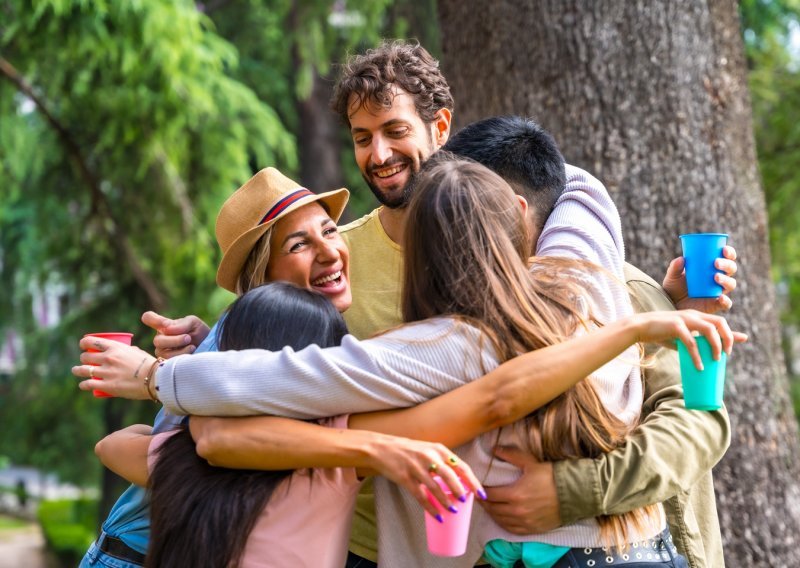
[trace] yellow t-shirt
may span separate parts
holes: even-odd
[[[339,228],[350,251],[350,282],[354,301],[344,315],[350,333],[360,339],[368,338],[379,331],[397,326],[401,323],[400,297],[403,257],[402,248],[388,237],[379,220],[379,208],[359,219]],[[375,510],[373,485],[371,478],[365,481],[357,498],[351,533],[350,552],[377,563],[377,524]]]
[[[368,338],[377,332],[394,327],[402,323],[400,305],[400,296],[403,260],[402,248],[388,237],[381,224],[379,217],[380,207],[363,217],[340,228],[340,232],[350,251],[350,281],[353,299],[351,307],[343,314],[350,333],[360,339]]]

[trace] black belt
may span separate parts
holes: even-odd
[[[121,560],[136,564],[143,565],[145,561],[145,555],[133,549],[127,545],[121,540],[115,537],[106,534],[101,537],[98,548],[103,552]]]
[[[666,529],[662,533],[654,538],[631,544],[623,553],[616,549],[602,548],[573,548],[558,562],[552,568],[589,567],[601,567],[634,564],[638,566],[647,564],[662,565],[675,560],[679,555],[668,530]]]

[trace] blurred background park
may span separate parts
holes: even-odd
[[[220,204],[257,170],[273,164],[315,192],[346,186],[353,192],[346,220],[358,217],[376,206],[353,161],[350,134],[327,107],[338,62],[387,38],[415,38],[439,58],[456,96],[455,129],[482,116],[505,113],[529,115],[555,133],[568,162],[585,168],[605,182],[619,203],[631,259],[660,280],[668,260],[678,255],[677,233],[711,229],[728,232],[741,257],[732,321],[751,335],[751,345],[735,355],[726,395],[734,429],[731,451],[715,471],[725,546],[752,561],[731,566],[794,565],[800,538],[800,500],[796,411],[800,408],[800,169],[800,0],[626,1],[580,2],[401,0],[212,0],[196,3],[179,0],[0,0],[0,513],[0,566],[23,566],[3,549],[42,533],[53,561],[71,567],[98,533],[96,528],[125,485],[96,461],[92,446],[106,433],[135,422],[151,422],[156,410],[150,403],[95,398],[79,391],[69,369],[78,359],[78,338],[91,331],[130,331],[139,347],[152,350],[152,334],[138,319],[149,308],[173,317],[193,313],[212,322],[233,298],[214,283],[219,253],[212,230]],[[742,514],[756,537],[743,535]]]

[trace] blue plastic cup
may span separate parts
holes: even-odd
[[[686,278],[689,298],[717,298],[722,294],[723,288],[714,279],[715,274],[723,272],[714,268],[714,263],[717,258],[722,257],[722,250],[726,244],[728,235],[719,233],[697,233],[680,235],[685,263]]]
[[[704,336],[695,337],[704,368],[703,372],[697,369],[686,347],[681,341],[677,341],[682,382],[684,394],[685,408],[690,409],[711,411],[719,409],[722,405],[726,368],[727,354],[723,351],[719,360],[715,361],[712,356],[711,346]]]

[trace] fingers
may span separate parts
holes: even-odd
[[[731,275],[726,275],[721,273],[717,273],[714,277],[716,283],[723,287],[723,294],[728,294],[734,291],[736,287],[737,283],[736,279],[732,278]],[[718,258],[718,262],[720,262]]]
[[[192,343],[191,335],[173,335],[157,334],[154,338],[153,342],[157,356],[167,359],[179,355],[186,354],[190,354],[194,352],[196,348]]]
[[[152,311],[147,311],[141,315],[141,319],[142,323],[151,328],[157,331],[160,331],[171,322],[171,320]]]
[[[518,448],[510,446],[498,446],[494,452],[496,456],[502,460],[512,464],[523,470],[529,465],[536,463],[538,463],[535,457],[529,452],[524,451]]]
[[[747,334],[740,332],[733,332],[733,336],[735,344],[736,343],[742,343],[748,341],[749,337]]]
[[[734,247],[730,246],[731,245],[727,245],[722,249],[723,257],[732,261],[737,260],[737,253]]]
[[[679,279],[682,277],[685,264],[683,256],[673,259],[669,264],[665,275],[665,279]]]
[[[79,359],[83,366],[88,366],[92,365],[95,366],[100,365],[104,361],[105,355],[101,352],[97,353],[93,352],[83,351],[80,356]],[[88,374],[84,376],[89,376]]]
[[[732,306],[733,302],[730,297],[724,293],[714,300],[714,306],[707,311],[707,313],[715,313],[719,311],[725,311],[729,310]]]
[[[79,386],[80,390],[87,391],[98,390],[96,389],[103,390],[103,380],[93,379],[88,379],[90,380],[81,381],[78,386]]]
[[[419,485],[419,491],[415,494],[412,492],[417,500],[429,514],[441,522],[443,522],[443,517],[440,511],[442,508],[449,511],[454,514],[458,512],[457,508],[450,500],[446,494],[432,476],[428,475],[422,475],[422,481]]]
[[[677,334],[678,339],[681,341],[686,348],[696,368],[702,372],[703,368],[702,359],[699,353],[698,347],[695,339],[688,327],[684,324],[679,327]]]
[[[106,351],[114,342],[104,339],[92,336],[88,336],[82,338],[79,342],[79,347],[85,351],[90,349],[101,352]]]

